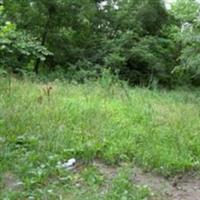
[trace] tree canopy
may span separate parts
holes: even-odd
[[[194,0],[177,0],[169,11],[162,0],[81,0],[77,1],[73,0],[56,0],[52,1],[46,0],[5,0],[1,2],[0,16],[1,14],[0,31],[0,62],[1,68],[13,71],[20,70],[33,71],[37,74],[42,71],[51,72],[61,71],[68,78],[70,73],[75,73],[83,70],[87,72],[84,76],[91,74],[98,76],[103,69],[110,69],[112,73],[118,74],[119,78],[126,80],[131,84],[136,84],[148,86],[156,84],[171,87],[177,84],[200,84],[199,33],[200,29],[199,16],[200,5]]]

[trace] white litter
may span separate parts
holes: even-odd
[[[57,166],[60,168],[64,168],[70,170],[74,169],[76,163],[76,159],[75,158],[71,158],[73,159],[70,159],[66,162],[65,163],[61,163],[60,160],[57,164]]]
[[[76,163],[76,159],[72,158],[73,159],[70,159],[66,162],[62,164],[62,167],[65,168],[69,169],[74,167]]]

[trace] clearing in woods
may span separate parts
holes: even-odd
[[[109,86],[104,84],[100,81],[88,83],[81,85],[56,81],[48,85],[27,81],[20,81],[12,78],[11,83],[6,79],[1,78],[0,84],[0,199],[42,199],[93,200],[97,199],[110,200],[133,200],[150,199],[195,200],[200,199],[199,169],[200,165],[200,93],[196,91],[183,90],[169,91],[151,91],[147,89],[136,88],[132,89],[116,82]],[[58,166],[71,158],[75,158],[78,162],[71,171]]]

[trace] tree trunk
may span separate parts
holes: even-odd
[[[41,45],[45,45],[45,44],[47,37],[48,32],[47,25],[49,24],[48,21],[44,32],[42,36],[42,38]],[[39,72],[40,58],[37,58],[34,69],[34,71],[37,75]]]
[[[49,13],[49,17],[46,23],[44,32],[43,32],[42,36],[41,45],[44,46],[46,41],[49,29],[49,25],[51,20],[51,16]],[[39,72],[40,58],[37,58],[36,61],[34,68],[34,71],[37,75]]]

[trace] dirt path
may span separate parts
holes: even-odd
[[[137,168],[133,168],[133,182],[137,185],[145,185],[149,187],[155,195],[154,195],[152,199],[155,200],[200,200],[200,176],[194,173],[186,174],[182,176],[181,175],[170,179],[165,179],[164,177],[151,173],[146,173],[141,170],[142,169]],[[117,173],[118,169],[113,167],[108,166],[98,161],[95,161],[94,164],[108,179],[111,179],[115,177]]]

